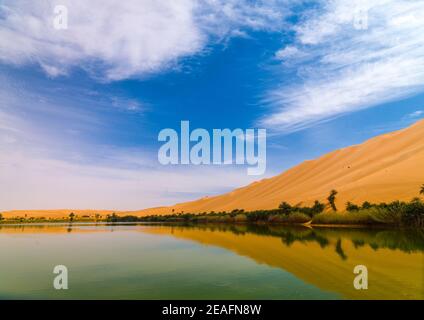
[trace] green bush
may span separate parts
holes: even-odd
[[[293,208],[291,205],[286,202],[282,202],[279,206],[279,208],[282,214],[287,214],[291,213],[291,212]]]
[[[373,224],[376,222],[372,217],[369,212],[365,211],[357,211],[359,212],[344,213],[328,212],[319,214],[313,217],[312,224],[339,224],[354,225]]]
[[[218,219],[219,222],[231,222],[232,220],[231,216],[229,215],[222,215],[224,216],[219,216]]]
[[[376,222],[384,224],[391,224],[398,225],[401,223],[402,209],[400,206],[384,207],[386,208],[373,206],[369,209],[363,210],[360,212],[365,212],[369,213]]]
[[[269,216],[268,221],[270,223],[287,223],[288,219],[288,215],[282,214],[274,214]]]
[[[237,223],[242,223],[247,222],[247,216],[244,214],[239,214],[234,217],[234,221]]]
[[[307,215],[301,212],[294,212],[289,215],[288,214],[287,221],[290,223],[305,223],[310,221],[311,220],[310,216]]]
[[[346,210],[350,212],[353,211],[357,211],[359,210],[359,206],[356,205],[350,202],[347,202],[346,205]]]
[[[405,206],[404,207],[402,211],[401,220],[402,224],[408,226],[415,226],[423,228],[424,226],[424,204],[421,200],[416,200],[409,203]]]

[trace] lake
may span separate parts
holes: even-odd
[[[229,225],[196,225],[192,226],[141,224],[126,225],[84,224],[75,224],[68,225],[0,225],[0,299],[424,299],[424,232],[417,230],[391,230],[355,228],[318,228],[275,226]],[[56,265],[64,265],[68,268],[69,290],[55,290],[53,286],[54,277],[53,270]],[[368,290],[356,290],[353,285],[355,275],[352,270],[358,265],[365,265],[368,270]]]

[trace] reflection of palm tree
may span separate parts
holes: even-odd
[[[346,260],[347,258],[347,257],[343,250],[341,246],[341,239],[339,238],[336,244],[336,253],[343,259],[341,260]]]
[[[317,235],[316,234],[316,239],[315,239],[319,244],[321,248],[325,248],[329,243],[329,240],[327,238]]]
[[[288,232],[285,236],[281,237],[283,238],[281,239],[284,244],[288,247],[296,241],[296,237],[290,232]]]
[[[311,231],[311,229],[305,228],[294,228],[287,231],[283,228],[279,233],[278,228],[273,231],[269,229],[262,229],[261,234],[265,234],[275,236],[281,236],[281,240],[283,244],[284,244],[288,247],[297,241],[304,243],[311,242],[317,242],[321,248],[325,248],[329,243],[328,239],[323,236],[318,235],[315,231]],[[260,233],[256,231],[251,230],[255,233]]]
[[[352,239],[352,242],[355,248],[356,249],[357,249],[364,246],[365,245],[365,241],[361,239],[357,240],[359,239]]]

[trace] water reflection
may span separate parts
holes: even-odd
[[[132,292],[139,292],[140,286],[127,292],[128,282],[136,286],[139,275],[155,273],[155,277],[142,277],[141,283],[145,288],[147,279],[154,281],[140,298],[149,298],[154,288],[158,298],[164,297],[169,298],[169,281],[175,281],[175,298],[186,297],[191,298],[201,296],[209,298],[206,287],[211,288],[219,279],[233,282],[239,286],[237,293],[230,291],[231,286],[217,289],[216,297],[238,298],[248,294],[249,298],[290,296],[302,289],[301,284],[275,283],[279,280],[267,278],[261,266],[290,273],[302,282],[339,297],[351,299],[424,299],[424,230],[345,228],[322,228],[257,225],[209,225],[105,224],[72,224],[56,225],[0,225],[0,235],[13,237],[3,237],[1,245],[9,249],[3,253],[10,259],[26,259],[30,256],[43,265],[42,259],[52,259],[47,252],[62,252],[52,248],[59,245],[67,247],[62,258],[76,264],[82,271],[95,265],[104,266],[112,263],[115,267],[109,270],[122,270],[121,276],[129,277],[126,286],[118,282],[113,282],[114,288],[120,287],[122,298]],[[229,255],[217,256],[216,247],[256,262],[259,267],[258,274],[251,274],[250,278],[242,277],[244,283],[228,271],[233,268],[241,268],[244,262],[237,260],[238,265],[228,264]],[[353,286],[353,270],[356,265],[365,265],[369,272],[369,290],[356,291]],[[209,270],[202,265],[202,261],[208,259],[217,265]],[[188,285],[186,281],[177,282],[185,275],[191,282],[190,291],[180,289]],[[33,252],[29,245],[34,239],[43,243]],[[85,272],[80,275],[82,284],[91,280]],[[172,260],[168,259],[177,246],[182,249]],[[85,287],[76,297],[85,296],[90,289]],[[22,240],[21,234],[29,237],[25,245],[16,239]],[[117,277],[114,273],[107,275],[110,283]],[[201,271],[187,272],[197,265]],[[66,257],[65,252],[72,252],[74,256]],[[285,294],[279,294],[277,290],[286,290]],[[6,268],[12,270],[17,268],[11,265]],[[167,268],[172,265],[172,274]],[[209,278],[205,274],[215,274]],[[164,280],[163,287],[158,284]],[[162,268],[167,271],[159,272]]]
[[[171,234],[175,237],[193,240],[206,245],[213,245],[225,248],[261,263],[286,270],[303,280],[324,290],[338,293],[348,299],[424,299],[424,230],[403,230],[393,229],[389,230],[357,228],[319,228],[276,226],[236,225],[226,225],[171,226],[149,227],[143,232]],[[353,270],[356,265],[366,265],[369,272],[369,289],[361,291],[355,290],[352,284],[354,277]]]
[[[327,248],[336,238],[335,250],[344,261],[346,257],[341,246],[341,240],[350,240],[356,249],[361,247],[368,246],[374,250],[381,248],[386,248],[394,250],[398,249],[407,253],[418,252],[424,252],[424,230],[420,229],[389,229],[373,228],[373,229],[357,227],[351,228],[308,227],[304,226],[271,225],[223,224],[199,224],[175,225],[163,224],[157,226],[168,229],[171,234],[176,230],[182,231],[187,230],[192,230],[214,232],[230,232],[236,235],[241,235],[252,234],[276,237],[280,238],[283,244],[289,247],[293,244],[297,242],[305,244],[309,242],[315,242],[322,248]]]

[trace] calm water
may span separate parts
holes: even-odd
[[[71,299],[377,299],[424,299],[424,233],[415,231],[314,228],[230,226],[90,225],[46,225],[4,226],[0,227],[0,299],[26,298]],[[66,265],[69,271],[69,290],[53,290],[53,268],[57,265]],[[353,284],[355,265],[367,265],[369,276],[369,289],[360,291],[354,289]]]

